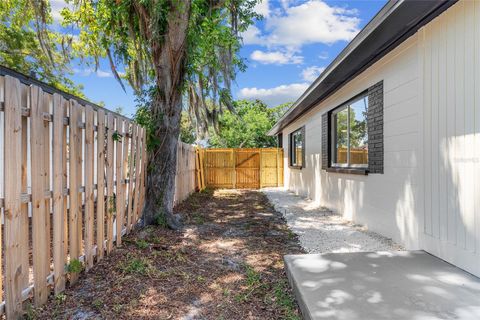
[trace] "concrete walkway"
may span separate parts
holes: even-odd
[[[480,279],[473,276],[423,251],[397,251],[395,252],[311,254],[285,256],[286,267],[290,281],[293,287],[305,319],[373,320],[380,319],[414,319],[418,320],[447,319],[470,320],[480,319]]]

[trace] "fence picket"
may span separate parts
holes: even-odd
[[[21,158],[22,160],[21,131],[22,122],[21,115],[21,101],[20,82],[18,80],[6,75],[5,80],[5,105],[4,118],[5,130],[4,141],[5,155],[8,154],[4,162],[5,196],[4,206],[5,222],[5,278],[6,306],[7,318],[14,319],[21,317],[22,305],[22,301],[21,296],[22,288],[21,284],[23,273],[28,271],[22,269],[22,254],[20,251],[20,241],[22,228],[21,221],[21,178]]]
[[[22,270],[26,270],[22,274],[21,286],[24,288],[28,286],[29,282],[29,260],[29,226],[28,207],[28,203],[22,203],[21,208],[21,219],[20,250],[22,262]],[[22,122],[21,130],[22,150],[21,168],[22,176],[21,174],[22,193],[28,193],[28,160],[27,156],[28,150],[28,122],[27,117],[22,116],[21,120]],[[23,108],[29,108],[29,87],[23,84],[20,84],[21,98],[20,106]]]
[[[122,171],[123,167],[123,163],[122,146],[124,141],[123,120],[117,116],[116,121],[116,170],[115,174],[116,190],[116,223],[116,243],[117,247],[121,246],[122,240],[123,219],[124,207],[122,203],[123,199],[123,182],[122,184],[123,175]]]
[[[43,91],[36,87],[31,87],[31,129],[30,133],[31,145],[31,158],[36,160],[31,162],[32,196],[32,244],[34,283],[35,288],[34,293],[34,301],[37,306],[44,304],[47,300],[48,294],[46,279],[49,273],[49,265],[48,256],[44,254],[49,251],[49,244],[46,230],[48,226],[47,220],[49,214],[47,210],[45,196],[46,174],[46,169],[45,158],[43,154],[45,152],[44,139],[44,135],[46,130],[43,118],[43,110],[44,96]]]
[[[87,105],[85,108],[85,155],[84,166],[85,170],[84,174],[85,188],[85,234],[84,248],[85,256],[85,266],[87,271],[93,267],[93,253],[94,231],[94,179],[93,181],[94,173],[94,129],[93,131],[94,123],[94,113],[91,106]]]
[[[108,254],[113,248],[115,226],[117,230],[116,241],[120,246],[125,225],[129,232],[137,222],[145,199],[145,187],[147,163],[145,130],[124,117],[52,89],[53,94],[43,86],[14,74],[14,76],[0,76],[0,113],[3,112],[3,145],[0,156],[3,160],[3,175],[0,179],[0,185],[4,198],[0,198],[0,209],[3,213],[4,223],[0,233],[0,276],[0,311],[9,319],[21,318],[23,301],[32,297],[38,307],[47,301],[53,283],[53,291],[58,294],[65,290],[67,270],[69,274],[70,284],[74,284],[80,275],[71,267],[84,260],[87,270],[103,257],[105,248]],[[114,141],[115,120],[117,124],[118,141]],[[188,174],[182,172],[177,179],[188,179]],[[113,224],[115,211],[118,224]],[[181,156],[188,156],[185,148]],[[181,187],[182,192],[190,182]]]
[[[65,157],[65,148],[63,140],[63,129],[64,109],[63,97],[55,93],[53,96],[53,180],[53,238],[54,278],[54,284],[55,294],[62,292],[65,288],[65,275],[64,238],[64,223],[63,180],[63,157]]]
[[[135,185],[134,194],[133,213],[135,217],[135,218],[138,222],[139,216],[139,207],[138,203],[140,198],[140,184],[141,180],[140,171],[140,157],[141,153],[137,151],[135,155]],[[137,150],[141,150],[143,147],[141,143],[141,127],[138,127],[137,132],[136,142],[136,146]]]
[[[128,193],[127,216],[127,233],[134,227],[137,221],[135,215],[133,211],[133,195],[134,181],[136,177],[134,173],[134,167],[135,163],[134,159],[136,150],[137,124],[132,124],[131,128],[130,149],[130,159],[129,174]]]
[[[129,139],[128,135],[130,126],[130,121],[124,121],[124,133],[122,141],[123,146],[122,165],[121,188],[121,192],[122,200],[121,198],[122,218],[122,230],[124,225],[127,225],[127,230],[129,230],[128,225],[129,218],[128,217],[127,205],[128,201],[127,196],[127,185],[126,183],[128,166],[129,146]]]
[[[113,179],[114,171],[114,143],[113,139],[114,127],[114,118],[113,114],[109,113],[107,117],[107,154],[106,158],[107,196],[106,207],[107,223],[107,255],[111,252],[113,248],[113,216],[115,211],[114,198],[114,183]]]
[[[104,110],[98,110],[97,115],[97,186],[97,213],[96,220],[97,224],[96,231],[97,257],[97,261],[102,260],[104,253],[104,242],[105,234],[104,236],[105,222],[105,114]]]
[[[70,105],[69,144],[69,177],[70,197],[69,228],[70,262],[79,259],[81,248],[81,235],[79,232],[78,223],[81,219],[82,202],[80,193],[81,177],[78,173],[82,165],[82,141],[81,132],[79,127],[79,123],[81,119],[81,112],[77,102],[71,100]],[[76,282],[78,278],[78,273],[71,272],[70,277],[70,283],[72,284]]]

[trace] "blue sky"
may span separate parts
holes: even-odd
[[[294,102],[308,86],[348,43],[381,8],[385,4],[384,0],[333,1],[323,0],[263,0],[255,9],[265,17],[243,34],[244,46],[241,50],[241,56],[247,59],[247,71],[239,74],[232,89],[234,98],[261,99],[271,106],[286,102]],[[96,102],[103,101],[110,110],[121,106],[128,117],[134,113],[135,106],[133,91],[127,85],[127,94],[123,91],[112,75],[107,62],[102,60],[100,69],[96,73],[86,66],[73,66],[75,73],[72,78],[76,82],[84,85],[84,91],[89,100]],[[54,17],[63,5],[63,0],[51,0]]]

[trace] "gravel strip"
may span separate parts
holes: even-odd
[[[306,252],[311,253],[344,252],[360,252],[381,251],[404,250],[404,248],[394,242],[390,239],[373,232],[368,231],[366,227],[351,222],[325,208],[317,206],[314,202],[279,188],[268,188],[262,190],[276,210],[282,214],[286,221],[289,228],[297,235],[301,245]]]

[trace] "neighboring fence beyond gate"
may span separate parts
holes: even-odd
[[[177,150],[177,159],[176,184],[174,203],[177,204],[184,200],[192,193],[197,189],[196,172],[196,148],[193,146],[185,143],[179,142]]]
[[[75,282],[81,269],[89,269],[116,245],[120,246],[122,235],[130,231],[140,218],[145,196],[146,151],[144,129],[125,117],[53,89],[43,84],[25,77],[1,68],[0,81],[0,205],[3,215],[3,253],[0,258],[5,269],[0,270],[1,301],[0,312],[6,312],[8,319],[17,319],[22,312],[22,302],[33,296],[36,306],[45,303],[52,288],[56,295],[63,291],[68,277],[70,284]]]
[[[246,148],[244,149],[200,149],[198,161],[201,166],[200,175],[200,179],[204,180],[206,186],[217,188],[257,188],[283,186],[283,149],[279,148]]]

